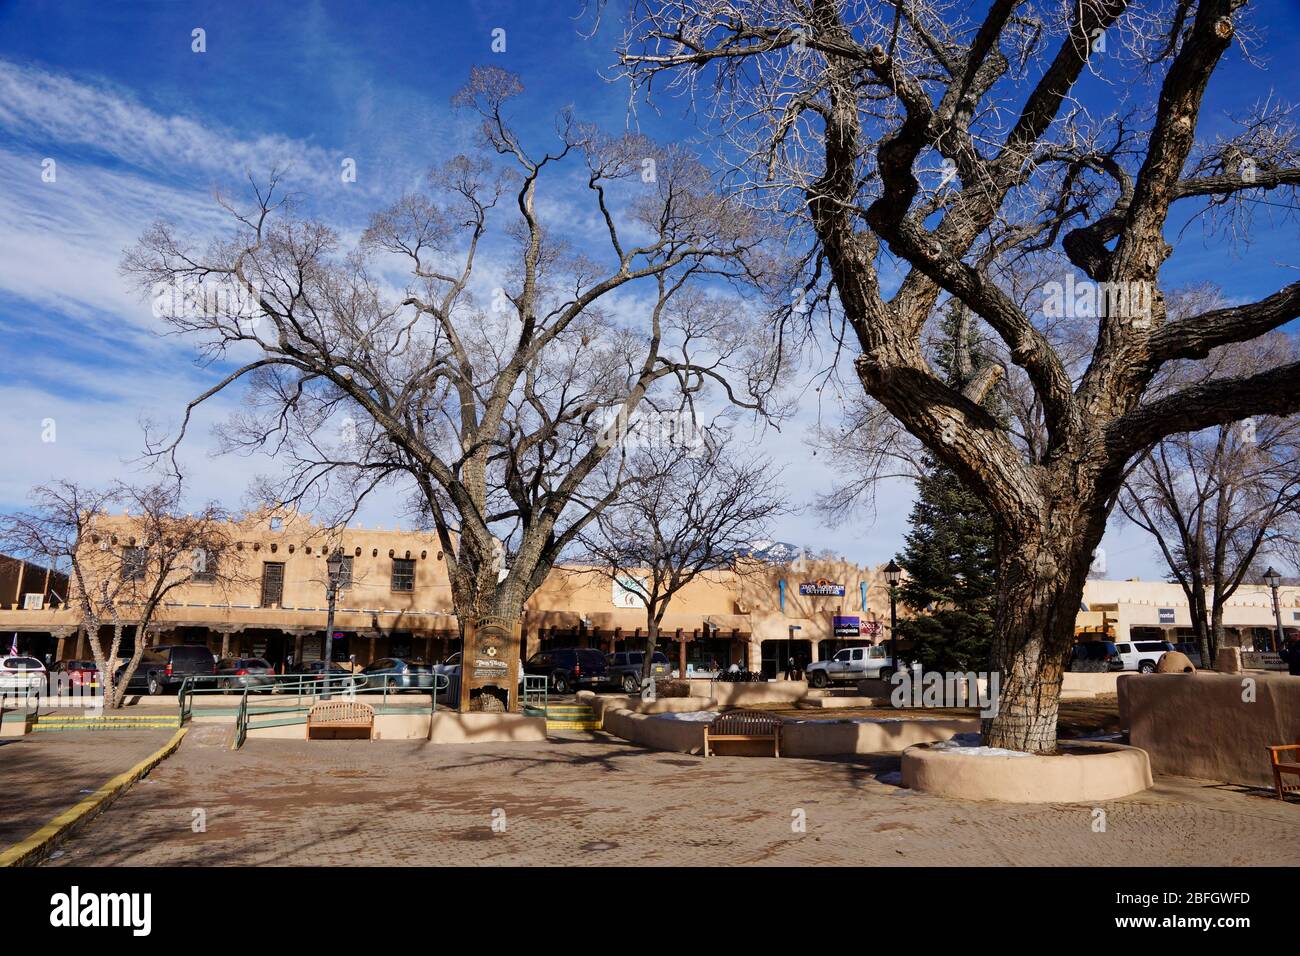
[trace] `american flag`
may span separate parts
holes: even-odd
[[[17,633],[15,632],[12,637],[10,648],[8,652],[9,656],[18,656],[18,652]]]

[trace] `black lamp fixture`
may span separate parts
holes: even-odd
[[[343,564],[343,557],[341,549],[335,548],[329,555],[327,562],[327,570],[332,583],[336,580],[341,571]]]
[[[1262,576],[1265,583],[1271,590],[1275,622],[1275,643],[1274,652],[1281,650],[1286,640],[1281,617],[1278,589],[1282,579],[1280,574],[1270,565],[1265,571]]]
[[[895,586],[901,581],[902,570],[892,558],[884,570],[884,576],[891,587]]]
[[[341,548],[335,548],[329,553],[326,563],[328,576],[327,587],[328,608],[325,634],[323,638],[321,656],[322,660],[321,699],[330,699],[331,669],[333,646],[333,634],[336,604],[341,572],[344,562],[344,558]]]
[[[896,606],[897,586],[901,578],[902,570],[892,558],[884,570],[884,575],[889,585],[890,599],[890,642],[893,672],[897,673],[899,665],[897,647],[897,613]]]

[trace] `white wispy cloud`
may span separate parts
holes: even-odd
[[[0,126],[33,146],[48,146],[46,154],[58,160],[59,154],[82,149],[158,175],[192,181],[196,177],[240,179],[250,170],[259,175],[272,168],[289,168],[295,185],[317,191],[340,186],[340,153],[277,134],[245,135],[182,115],[161,113],[142,104],[129,91],[0,59]]]

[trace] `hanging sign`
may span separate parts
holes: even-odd
[[[825,579],[820,579],[813,582],[802,582],[799,587],[799,594],[807,596],[835,596],[842,597],[845,593],[845,585],[832,582]]]
[[[832,620],[834,636],[838,638],[858,638],[861,634],[860,618],[853,616],[834,616]]]

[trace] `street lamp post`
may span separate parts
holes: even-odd
[[[897,586],[901,578],[902,570],[892,558],[884,570],[884,575],[889,586],[890,598],[890,636],[892,664],[895,674],[899,669],[897,642],[897,611],[896,606]]]
[[[1271,589],[1276,631],[1274,652],[1279,652],[1285,641],[1284,632],[1281,618],[1278,589],[1281,581],[1281,575],[1270,565],[1263,575],[1263,580]]]
[[[328,576],[327,591],[328,605],[326,629],[322,646],[322,690],[321,699],[329,699],[330,667],[332,660],[332,643],[338,585],[343,562],[342,550],[336,548],[330,554],[327,560],[327,572]]]

